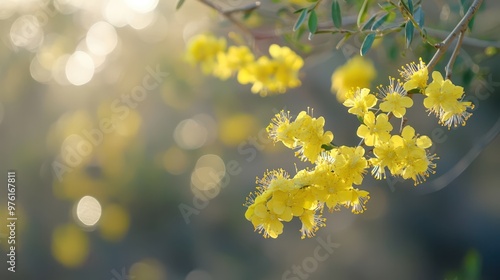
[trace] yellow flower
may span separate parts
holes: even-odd
[[[364,57],[360,56],[356,56],[351,59],[344,65],[337,68],[333,73],[331,78],[332,84],[331,91],[335,93],[339,102],[343,102],[348,98],[347,94],[352,90],[358,88],[365,88],[369,87],[371,82],[376,76],[376,72],[372,62]]]
[[[333,163],[333,170],[342,180],[348,184],[353,184],[360,185],[362,182],[364,173],[365,173],[368,166],[368,162],[364,156],[365,151],[363,147],[359,146],[354,148],[354,147],[341,146],[336,150],[330,151],[334,158]]]
[[[391,112],[394,116],[398,118],[402,118],[406,113],[406,108],[409,108],[413,106],[413,101],[410,97],[406,96],[406,92],[399,82],[392,78],[390,80],[390,85],[385,88],[379,88],[379,89],[384,97],[383,99],[384,101],[378,107],[384,112]]]
[[[276,81],[277,85],[279,91],[286,91],[286,88],[294,88],[302,85],[298,77],[299,70],[303,67],[304,62],[303,59],[294,52],[288,47],[281,47],[273,43],[269,48],[269,52],[271,56],[276,63],[277,66],[275,76]]]
[[[252,219],[252,223],[256,224],[255,230],[259,231],[259,233],[263,234],[264,238],[269,238],[267,237],[276,238],[283,232],[283,225],[279,218],[277,214],[270,212],[268,208],[264,204],[260,204],[255,206],[254,214],[254,218]]]
[[[272,123],[267,128],[270,137],[275,142],[281,141],[288,147],[292,149],[300,149],[295,153],[302,160],[308,160],[313,164],[322,150],[322,144],[329,144],[334,138],[333,133],[329,131],[324,132],[324,125],[325,121],[323,117],[317,118],[313,118],[304,111],[300,112],[296,119],[291,123],[289,114],[282,112],[276,115]]]
[[[390,138],[390,132],[393,128],[388,119],[388,115],[381,113],[375,117],[374,112],[368,112],[364,117],[364,123],[359,126],[357,130],[357,135],[361,138],[363,138],[366,145],[368,146],[372,146],[376,145],[380,142],[387,142]]]
[[[260,93],[261,96],[266,96],[269,91],[277,90],[277,88],[273,81],[273,77],[276,71],[276,63],[265,56],[262,56],[255,61],[239,71],[237,77],[238,81],[242,84],[246,84],[253,83],[252,87],[251,89],[252,93]]]
[[[469,108],[473,108],[472,102],[462,101],[464,92],[463,87],[454,85],[449,79],[444,80],[440,72],[434,71],[432,74],[433,80],[426,89],[425,92],[426,97],[424,100],[424,106],[431,112],[438,116],[440,123],[449,127],[454,126],[455,128],[458,124],[465,125],[466,121],[472,114],[466,111]]]
[[[301,238],[303,239],[306,237],[310,237],[308,238],[315,236],[315,232],[321,227],[325,227],[325,222],[324,224],[325,219],[321,217],[321,214],[317,214],[316,211],[318,210],[305,210],[304,213],[298,218],[301,220],[302,224],[301,230],[300,230],[302,234]]]
[[[300,86],[301,82],[298,78],[298,74],[303,65],[303,59],[287,47],[281,47],[275,44],[270,46],[269,51],[272,58],[271,59],[265,56],[260,57],[253,64],[252,62],[238,72],[238,81],[242,84],[254,83],[251,89],[253,93],[258,93],[262,96],[265,96],[271,93],[282,93],[286,92],[287,88],[294,88]]]
[[[225,51],[226,47],[226,42],[224,38],[217,38],[211,35],[201,34],[191,39],[187,46],[187,50],[186,59],[193,64],[200,64],[202,70],[205,74],[209,74],[213,71],[216,64],[216,59],[218,54]]]
[[[438,158],[433,155],[429,155],[425,149],[427,149],[432,146],[432,142],[430,138],[426,136],[421,136],[415,135],[415,131],[413,127],[407,125],[402,131],[401,136],[395,134],[391,139],[393,142],[400,161],[401,168],[398,175],[400,175],[405,179],[413,179],[415,185],[416,185],[426,180],[430,173],[434,173],[434,169],[437,165],[432,161]]]
[[[358,214],[364,212],[366,203],[369,199],[369,192],[352,188],[349,190],[345,190],[340,192],[339,194],[339,198],[341,202],[345,207],[351,207],[352,205],[352,211],[354,214]]]
[[[419,61],[419,65],[414,62],[408,64],[399,71],[402,78],[406,81],[402,87],[407,91],[414,89],[418,89],[422,91],[426,88],[427,84],[428,76],[428,69],[420,57]]]
[[[375,95],[371,94],[369,88],[361,88],[363,89],[358,88],[352,97],[350,97],[343,102],[343,105],[351,108],[347,111],[350,113],[358,116],[362,118],[367,113],[369,109],[376,105],[377,101]]]
[[[304,211],[303,204],[304,206],[304,198],[299,194],[300,190],[296,190],[288,192],[280,191],[275,191],[273,194],[272,199],[268,201],[267,206],[271,211],[278,215],[279,218],[284,221],[289,221],[295,216],[300,216]]]
[[[374,148],[373,152],[376,157],[370,159],[370,163],[372,164],[373,168],[371,172],[373,176],[377,179],[386,179],[385,170],[386,166],[392,174],[395,175],[399,174],[401,168],[400,159],[395,147],[394,144],[393,138],[391,137],[390,141],[384,142],[379,142]]]
[[[244,46],[230,46],[227,52],[228,53],[220,52],[217,55],[217,62],[214,71],[214,76],[218,77],[223,80],[229,78],[232,74],[241,69],[245,67],[254,61],[254,56],[248,47]]]

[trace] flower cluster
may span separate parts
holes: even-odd
[[[325,225],[325,219],[322,215],[325,205],[330,211],[339,210],[341,206],[352,208],[352,213],[360,213],[364,211],[364,206],[369,198],[369,192],[353,187],[361,184],[370,162],[364,156],[365,151],[363,147],[351,147],[343,146],[334,148],[330,143],[333,139],[333,134],[329,131],[324,132],[324,118],[312,118],[307,112],[301,112],[292,122],[290,114],[282,112],[276,115],[273,121],[268,128],[270,138],[277,142],[281,142],[287,147],[299,150],[295,154],[302,160],[307,160],[314,163],[314,168],[299,170],[293,178],[282,169],[265,172],[263,179],[257,179],[258,189],[248,197],[245,205],[248,207],[245,216],[264,237],[275,238],[283,232],[283,222],[290,222],[294,217],[298,217],[302,224],[301,230],[302,238],[312,237],[319,228]],[[332,147],[327,152],[324,147]]]
[[[440,124],[449,127],[447,128],[455,127],[466,124],[466,120],[472,115],[467,109],[473,109],[473,104],[468,101],[463,101],[464,95],[464,91],[463,87],[454,85],[449,79],[444,79],[440,72],[434,71],[432,74],[433,81],[427,85],[428,77],[428,70],[420,58],[419,64],[411,63],[401,70],[400,73],[406,81],[403,88],[408,92],[415,91],[426,96],[423,103],[429,112],[435,114],[438,118]]]
[[[439,72],[432,72],[433,81],[428,85],[428,69],[421,60],[418,64],[414,63],[409,64],[400,71],[403,81],[390,77],[388,86],[378,86],[378,94],[365,87],[352,88],[345,93],[343,105],[349,108],[348,112],[357,116],[360,122],[356,135],[362,139],[356,147],[333,145],[334,134],[324,130],[325,121],[323,117],[315,118],[303,110],[293,121],[289,113],[283,111],[276,115],[267,129],[270,137],[274,142],[282,142],[286,147],[296,150],[295,154],[299,159],[313,163],[313,167],[300,170],[292,177],[283,170],[267,171],[262,179],[257,179],[258,189],[247,198],[245,216],[263,236],[275,238],[283,232],[283,223],[298,217],[302,223],[302,238],[314,236],[315,232],[324,225],[326,219],[322,216],[325,206],[331,212],[338,210],[343,206],[352,208],[352,213],[362,213],[365,209],[365,204],[369,198],[369,192],[354,187],[361,185],[367,169],[371,169],[373,177],[380,180],[386,178],[387,174],[413,180],[415,185],[423,182],[435,169],[437,156],[428,152],[433,143],[429,137],[417,134],[414,128],[406,123],[406,110],[414,105],[412,94],[422,93],[425,97],[423,102],[428,111],[437,115],[441,124],[450,126],[464,125],[466,119],[472,114],[466,111],[472,107],[472,103],[463,101],[463,88],[452,84],[451,80],[444,80]],[[401,122],[395,130],[391,121],[393,117]]]
[[[187,49],[187,60],[194,64],[199,64],[202,70],[206,74],[211,74],[223,80],[235,75],[241,84],[253,84],[251,89],[253,93],[258,93],[262,96],[277,93],[284,93],[289,88],[294,88],[301,85],[299,78],[299,72],[304,63],[302,58],[289,48],[273,44],[269,48],[270,57],[264,56],[256,58],[247,46],[231,46],[227,48],[225,39],[216,37],[209,35],[202,34],[195,37],[191,40]]]

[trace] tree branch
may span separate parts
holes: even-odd
[[[435,45],[438,50],[432,58],[427,67],[429,72],[432,72],[433,68],[435,67],[437,63],[446,52],[450,45],[458,35],[465,32],[468,24],[475,14],[480,6],[484,0],[475,0],[472,4],[467,12],[464,16],[449,35],[440,43]]]
[[[446,74],[446,79],[451,79],[452,72],[453,68],[453,66],[460,51],[460,50],[463,40],[465,33],[465,31],[461,32],[460,32],[458,40],[453,52],[448,63],[445,68]]]

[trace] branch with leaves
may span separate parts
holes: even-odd
[[[412,180],[416,186],[435,173],[437,156],[429,151],[433,143],[430,138],[417,132],[406,113],[415,103],[413,95],[422,95],[426,115],[434,114],[441,125],[451,128],[465,125],[471,115],[472,103],[464,100],[465,92],[463,87],[452,83],[451,78],[453,68],[464,42],[479,42],[466,37],[466,32],[483,1],[474,0],[462,18],[453,29],[441,42],[428,36],[422,1],[402,0],[395,2],[389,0],[375,5],[369,0],[365,0],[358,6],[356,15],[343,17],[343,11],[350,9],[336,1],[307,1],[293,0],[303,6],[288,5],[282,10],[292,27],[295,43],[299,42],[302,34],[308,34],[309,41],[320,35],[343,35],[337,44],[338,49],[355,35],[363,39],[359,51],[361,55],[352,58],[332,74],[332,90],[340,102],[360,121],[355,133],[360,139],[359,144],[353,146],[334,144],[334,132],[324,130],[325,121],[323,117],[316,118],[308,111],[302,111],[294,118],[290,112],[283,111],[275,115],[267,129],[270,139],[295,151],[296,157],[312,166],[298,171],[293,176],[282,169],[265,172],[263,177],[256,180],[257,188],[248,197],[244,205],[248,207],[245,216],[264,237],[277,238],[283,231],[283,223],[291,221],[296,216],[302,223],[302,238],[314,236],[315,232],[325,225],[324,210],[337,211],[343,207],[348,208],[355,214],[363,213],[370,197],[368,191],[360,188],[369,169],[372,176],[379,180],[389,177],[400,177],[405,180]],[[268,55],[256,57],[246,45],[228,45],[225,39],[203,34],[193,38],[188,45],[187,58],[194,64],[199,64],[204,72],[224,80],[234,76],[242,84],[252,84],[251,91],[262,96],[285,93],[288,89],[301,86],[300,73],[305,60],[290,47],[271,44]],[[415,33],[420,37],[422,45],[437,49],[428,64],[421,59],[401,67],[399,79],[389,76],[388,84],[379,86],[376,91],[371,89],[370,85],[377,71],[372,63],[365,57],[374,45],[375,40],[389,35],[398,36],[403,32],[404,48],[409,50],[414,42]],[[197,1],[215,10],[254,40],[265,36],[259,35],[234,16],[237,12],[250,13],[262,8],[259,2],[228,10],[223,9],[210,0]],[[446,64],[444,78],[442,73],[433,69],[456,40],[455,45]],[[328,24],[319,21],[325,17],[324,6],[328,6]],[[274,32],[269,38],[278,39]],[[436,34],[432,28],[430,34]]]

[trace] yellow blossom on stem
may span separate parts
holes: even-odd
[[[354,214],[358,214],[364,212],[366,203],[369,199],[369,192],[362,190],[352,188],[349,190],[345,190],[340,192],[339,195],[339,201],[340,199],[342,205],[346,207],[352,207],[352,211]]]
[[[401,76],[405,81],[403,88],[407,91],[414,89],[418,89],[422,91],[426,88],[427,84],[428,76],[428,71],[427,67],[420,57],[418,64],[412,62],[404,67],[399,71]]]
[[[348,97],[349,92],[358,88],[365,88],[369,87],[371,82],[376,76],[375,68],[372,62],[366,58],[361,56],[357,56],[352,58],[343,65],[337,68],[333,73],[331,78],[332,84],[331,92],[336,93],[336,96],[339,102],[344,102]]]
[[[303,204],[304,206],[304,199],[300,190],[296,190],[287,192],[281,191],[274,191],[272,198],[268,201],[267,206],[271,211],[278,215],[278,219],[279,218],[284,221],[289,221],[295,216],[300,216],[304,211]]]
[[[342,180],[348,184],[354,184],[359,185],[362,183],[363,177],[366,171],[365,169],[368,168],[368,163],[364,155],[365,151],[363,147],[359,146],[354,148],[354,147],[341,146],[335,151],[331,153],[334,155],[333,164],[333,170]]]
[[[401,175],[405,179],[413,179],[415,185],[416,185],[426,180],[430,173],[434,173],[434,169],[436,165],[433,161],[438,158],[434,155],[429,155],[426,150],[427,149],[432,146],[432,142],[430,138],[426,136],[421,136],[415,135],[415,131],[413,127],[409,126],[405,126],[400,136],[396,134],[391,138],[399,158],[401,167],[398,175]]]
[[[299,218],[302,223],[301,231],[302,235],[301,238],[303,239],[306,237],[310,237],[308,238],[315,236],[315,232],[321,227],[325,227],[325,222],[324,224],[325,219],[321,216],[322,215],[317,213],[317,210],[305,210],[304,212]]]
[[[376,105],[377,101],[375,95],[371,94],[369,88],[357,88],[355,92],[352,96],[348,98],[344,101],[343,105],[350,108],[348,111],[350,113],[358,116],[362,118],[367,113],[369,109]]]
[[[187,50],[186,59],[193,64],[200,64],[202,71],[206,74],[210,74],[214,69],[216,65],[216,59],[219,53],[225,52],[226,47],[226,40],[223,38],[217,38],[211,35],[201,34],[191,39],[187,46]]]
[[[401,161],[394,145],[394,135],[389,141],[385,142],[381,141],[377,143],[374,148],[373,152],[376,157],[370,159],[370,163],[372,164],[373,168],[371,172],[373,176],[377,179],[385,179],[386,177],[385,170],[386,166],[393,175],[399,174],[402,167],[399,161]]]
[[[281,221],[278,217],[278,215],[270,211],[267,207],[262,204],[260,204],[255,207],[254,213],[255,215],[251,222],[257,225],[255,230],[264,235],[264,239],[269,237],[273,238],[277,238],[283,231],[283,225]]]
[[[359,126],[357,130],[357,135],[361,138],[363,138],[366,145],[368,146],[372,146],[376,145],[380,142],[387,142],[390,138],[390,132],[393,128],[389,121],[388,116],[382,113],[376,116],[373,112],[369,112],[364,115],[364,123]]]
[[[449,79],[444,80],[440,72],[434,71],[432,75],[433,80],[425,90],[425,94],[424,105],[430,112],[435,114],[439,118],[439,122],[449,128],[452,126],[456,127],[460,124],[465,126],[467,118],[469,118],[472,114],[466,110],[473,107],[472,103],[468,101],[462,101],[464,93],[463,87],[454,85]]]
[[[297,149],[296,155],[303,160],[308,160],[313,164],[322,150],[322,145],[330,143],[334,137],[332,132],[328,131],[324,132],[323,126],[325,122],[323,117],[317,118],[313,118],[304,111],[300,112],[296,119],[291,123],[289,114],[282,112],[276,115],[272,123],[267,128],[270,137],[275,142],[282,141],[288,148]]]
[[[409,108],[413,106],[413,101],[407,94],[406,90],[402,87],[400,83],[393,78],[390,78],[390,85],[384,88],[379,88],[379,89],[383,96],[383,102],[379,106],[380,110],[387,113],[391,112],[396,118],[402,118],[406,113],[406,108]]]

